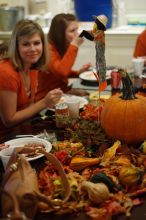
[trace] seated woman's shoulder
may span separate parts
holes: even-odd
[[[0,64],[1,68],[5,68],[3,69],[7,68],[5,69],[9,68],[12,68],[12,64],[8,58],[3,58],[5,59],[0,59]]]

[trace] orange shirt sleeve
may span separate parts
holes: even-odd
[[[20,83],[19,82],[18,78],[16,77],[15,76],[14,71],[11,70],[8,65],[4,65],[5,68],[1,68],[3,66],[0,67],[1,69],[0,72],[0,90],[4,90],[11,91],[18,93]]]
[[[14,92],[17,94],[17,108],[18,110],[23,109],[27,106],[34,101],[36,91],[37,87],[38,79],[38,71],[36,70],[31,70],[30,73],[30,79],[31,85],[30,92],[30,96],[27,95],[25,88],[23,82],[22,84],[21,75],[16,71],[15,71],[13,67],[10,63],[11,62],[5,62],[0,64],[0,90],[4,90]]]
[[[144,30],[138,37],[136,41],[136,43],[133,55],[135,57],[146,56],[146,30]]]
[[[62,58],[56,49],[53,45],[50,45],[50,49],[51,51],[49,65],[48,64],[49,69],[54,75],[58,75],[68,77],[77,74],[77,72],[76,71],[72,71],[72,66],[74,65],[76,57],[77,57],[78,48],[75,46],[70,44],[70,45],[66,52],[64,56]]]

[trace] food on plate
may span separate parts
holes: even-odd
[[[51,150],[52,146],[52,144],[48,141],[42,138],[34,137],[19,137],[21,138],[16,138],[5,142],[5,145],[8,145],[9,147],[1,151],[0,152],[1,159],[4,159],[4,161],[8,153],[10,156],[15,148],[24,153],[25,156],[27,156],[27,158],[29,161],[37,159],[43,156],[43,153],[39,153],[40,148],[41,149],[43,149],[47,152],[49,152]],[[6,159],[8,160],[8,158]]]
[[[30,143],[32,144],[26,144],[22,147],[19,148],[18,146],[19,152],[19,154],[24,155],[24,156],[29,158],[30,157],[35,157],[41,154],[39,150],[41,149],[45,149],[45,146],[42,144],[34,143]]]

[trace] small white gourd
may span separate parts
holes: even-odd
[[[82,184],[82,189],[86,191],[87,191],[90,202],[91,200],[94,203],[98,204],[103,202],[109,198],[110,194],[108,187],[103,183],[93,183],[89,181],[83,181]]]

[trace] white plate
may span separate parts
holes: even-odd
[[[80,79],[90,82],[96,82],[97,80],[92,70],[88,71],[86,71],[80,74],[79,77]],[[111,77],[111,71],[113,70],[107,70],[106,73],[106,79],[110,79]]]
[[[21,138],[13,139],[4,143],[7,145],[9,145],[9,148],[22,147],[26,144],[31,144],[35,143],[36,144],[40,144],[44,145],[46,152],[50,152],[52,147],[52,144],[48,141],[40,138],[32,137],[28,137],[24,138]],[[43,154],[40,154],[35,157],[30,157],[26,159],[29,161],[35,160],[43,156]],[[1,159],[3,155],[3,149],[0,153]]]

